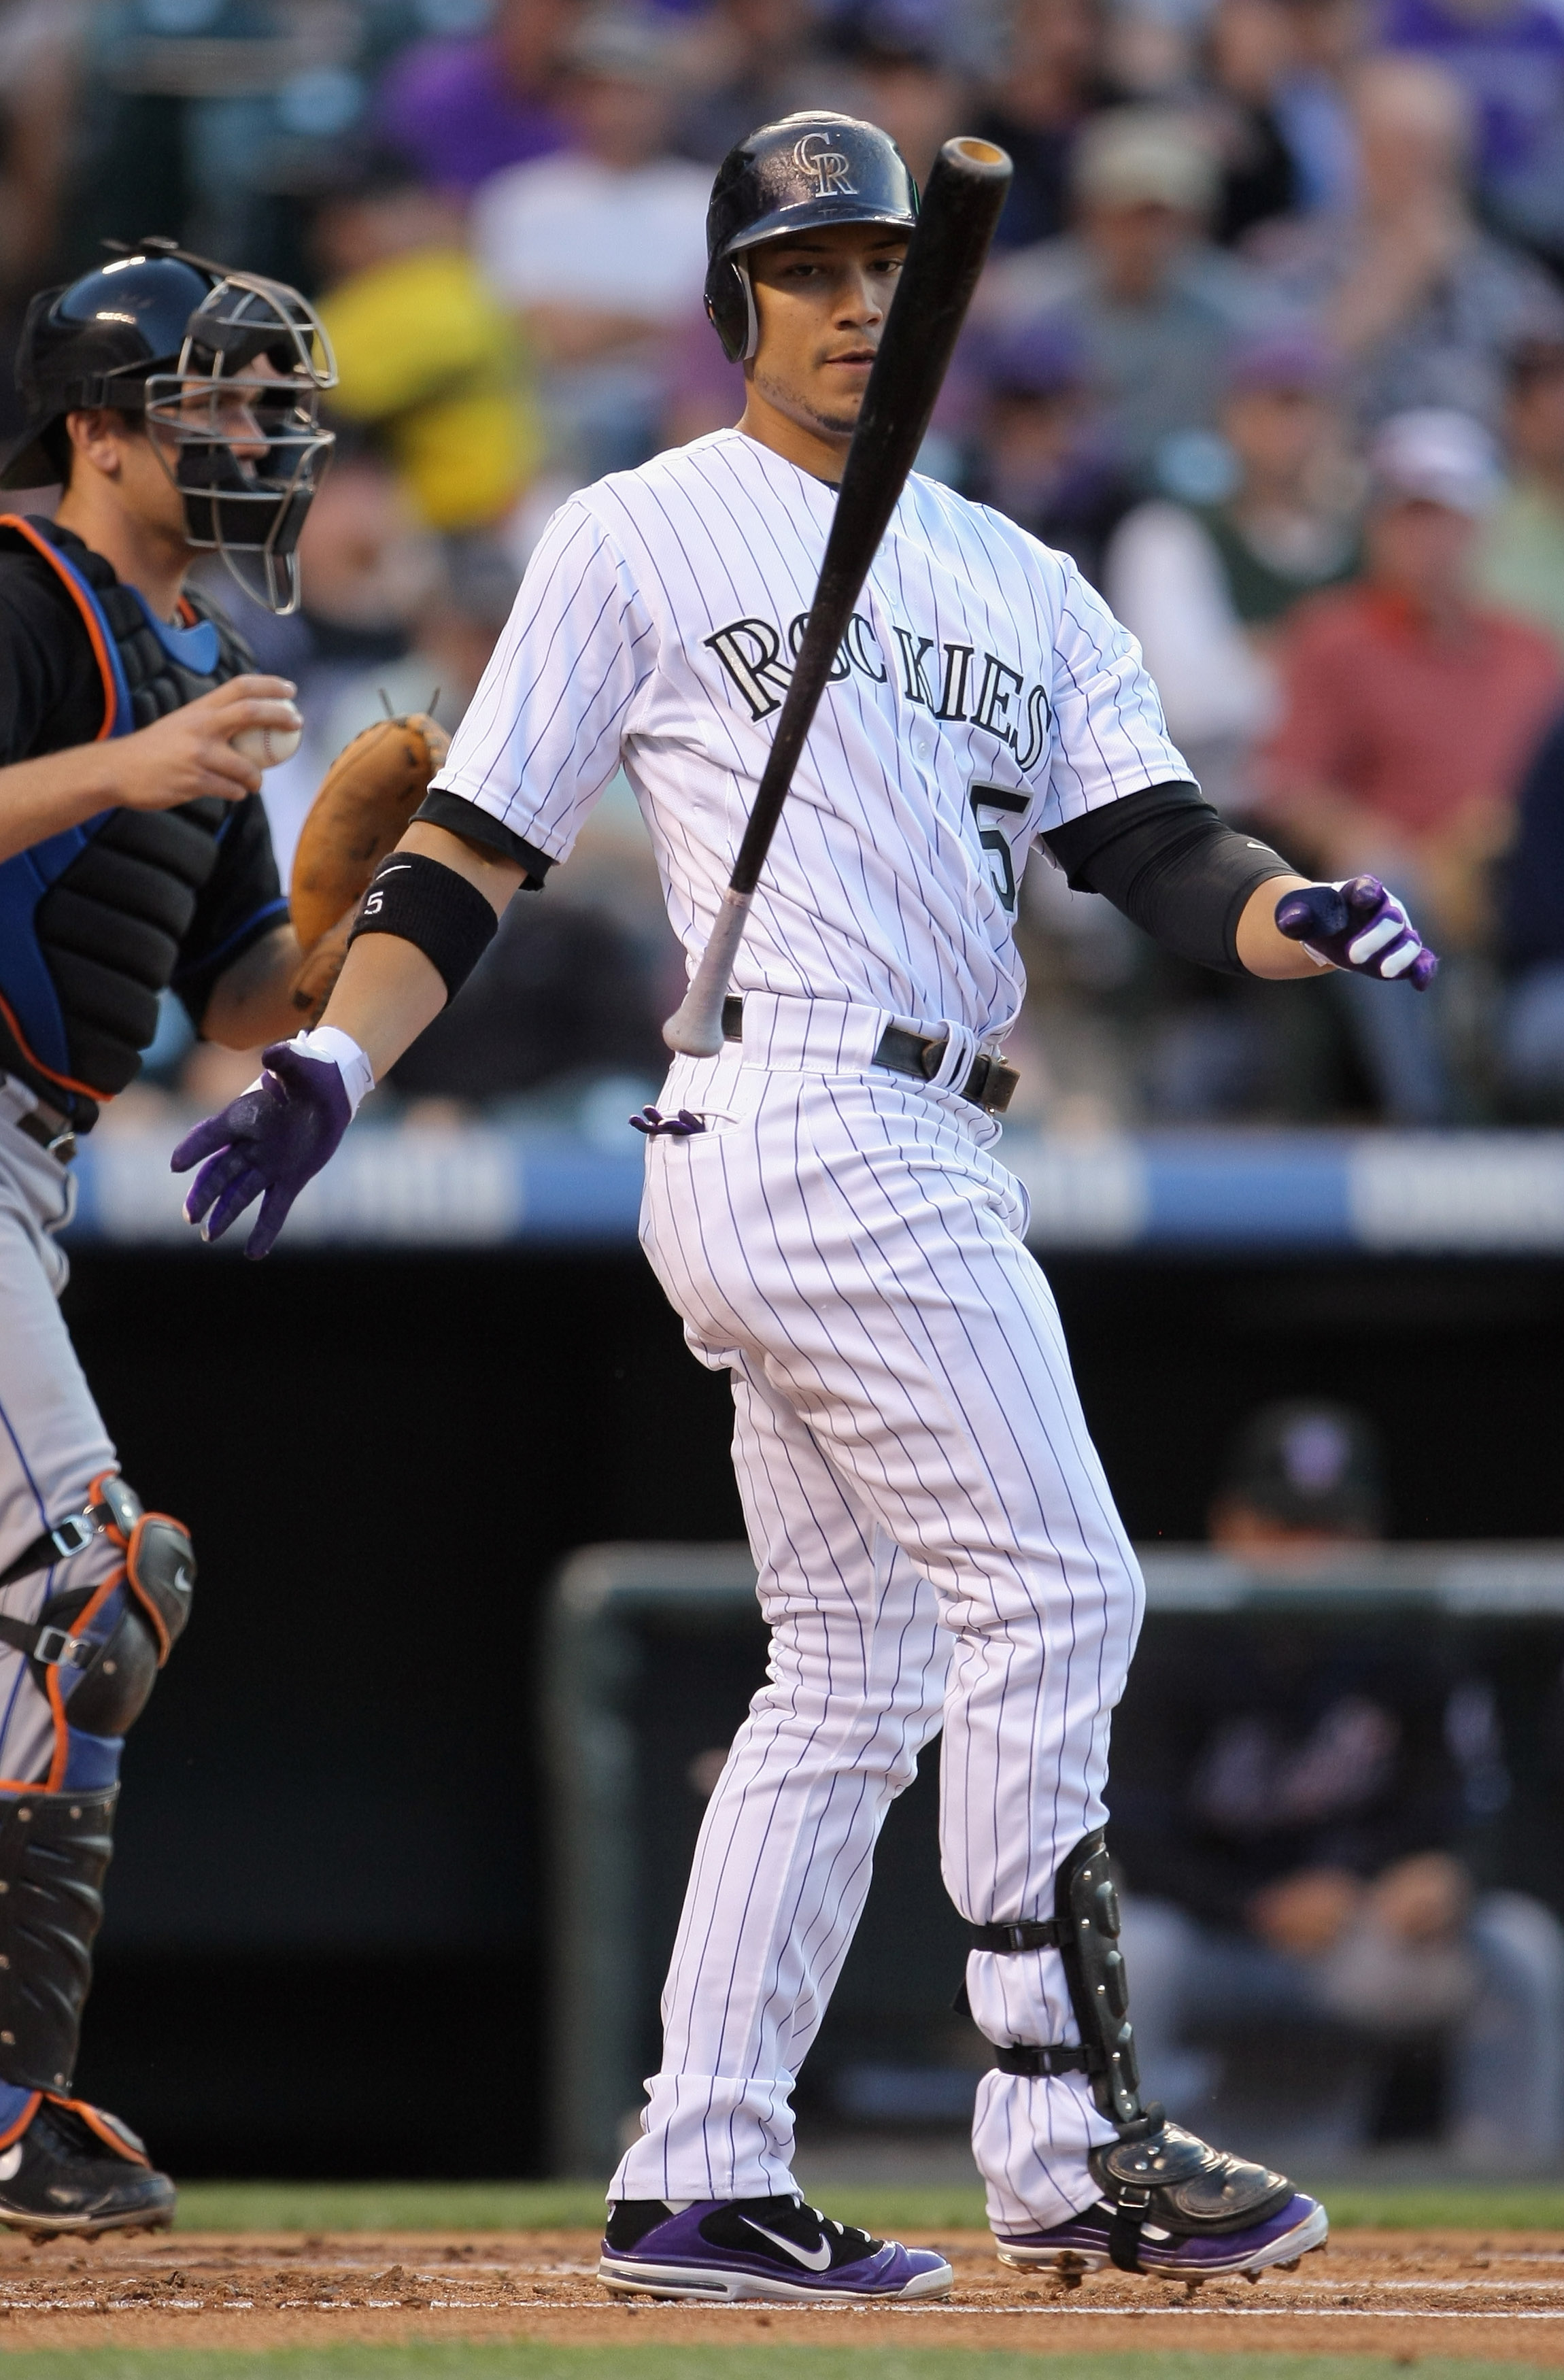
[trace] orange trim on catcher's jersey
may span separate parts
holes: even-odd
[[[66,1089],[91,1098],[95,1103],[106,1105],[118,1095],[96,1087],[50,1068],[35,1056],[22,1033],[18,1019],[7,1002],[0,994],[0,1014],[29,1066],[51,1082]]]
[[[51,567],[70,596],[85,625],[103,686],[105,709],[103,722],[91,741],[105,740],[111,734],[117,704],[116,683],[97,615],[84,597],[81,590],[47,539],[42,536],[23,516],[0,515],[0,527],[16,529]]]

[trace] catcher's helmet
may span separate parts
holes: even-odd
[[[875,125],[840,114],[804,112],[760,128],[729,152],[717,171],[707,216],[709,263],[705,290],[706,309],[730,358],[752,357],[758,341],[758,324],[746,256],[757,245],[807,225],[864,223],[913,228],[919,206],[916,185],[894,140]]]
[[[224,268],[181,250],[169,239],[150,239],[67,287],[42,291],[30,303],[18,350],[17,380],[28,417],[23,437],[0,475],[0,487],[42,485],[60,478],[64,418],[77,408],[108,407],[146,418],[158,459],[183,498],[187,537],[193,546],[218,551],[245,589],[275,612],[291,611],[298,601],[295,547],[333,435],[318,422],[318,396],[335,383],[335,369],[324,331],[302,295],[285,285]],[[239,553],[261,556],[259,589],[235,564]]]

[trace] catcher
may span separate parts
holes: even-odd
[[[317,407],[333,372],[321,326],[298,293],[152,242],[31,301],[17,366],[28,425],[0,485],[64,485],[54,519],[0,515],[0,2222],[44,2234],[167,2223],[175,2192],[122,2121],[72,2096],[72,2079],[112,1835],[121,1744],[188,1617],[195,1562],[182,1524],[144,1512],[119,1468],[57,1309],[67,1265],[55,1236],[72,1213],[71,1158],[103,1106],[135,1076],[170,984],[206,1037],[245,1050],[305,1025],[325,997],[369,874],[420,800],[445,741],[427,722],[389,722],[348,747],[308,821],[299,877],[303,931],[287,918],[259,793],[261,758],[281,758],[300,726],[287,681],[256,674],[240,638],[182,583],[198,552],[215,551],[256,600],[279,612],[297,601],[297,540],[331,443]]]

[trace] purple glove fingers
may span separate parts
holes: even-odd
[[[223,1235],[266,1186],[263,1179],[247,1160],[224,1187],[201,1227],[203,1239],[213,1242]]]
[[[173,1156],[174,1170],[182,1171],[206,1158],[188,1197],[185,1211],[193,1222],[204,1217],[203,1236],[217,1239],[259,1195],[264,1203],[246,1252],[253,1257],[267,1254],[298,1193],[335,1151],[351,1119],[352,1109],[340,1068],[331,1060],[311,1057],[285,1041],[263,1050],[261,1080],[185,1137]]]
[[[1278,929],[1337,965],[1384,981],[1408,980],[1418,990],[1425,990],[1438,968],[1437,957],[1424,945],[1402,904],[1374,877],[1363,874],[1340,886],[1320,883],[1282,896],[1274,913]]]
[[[249,1171],[249,1159],[245,1151],[225,1146],[201,1166],[188,1193],[184,1207],[185,1219],[193,1224],[200,1224],[217,1200],[232,1183]]]
[[[274,1184],[264,1190],[259,1215],[248,1239],[244,1253],[249,1259],[257,1260],[265,1257],[273,1245],[298,1193],[297,1187]]]

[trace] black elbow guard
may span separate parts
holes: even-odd
[[[455,870],[426,856],[398,851],[388,856],[376,869],[349,943],[366,933],[384,932],[410,941],[423,953],[443,978],[449,999],[454,998],[494,937],[498,921],[489,899]]]
[[[1192,784],[1173,783],[1139,791],[1050,831],[1042,838],[1064,869],[1073,889],[1099,892],[1167,949],[1197,964],[1236,975],[1245,972],[1237,952],[1238,926],[1250,899],[1260,883],[1296,873],[1272,848],[1227,823]]]

